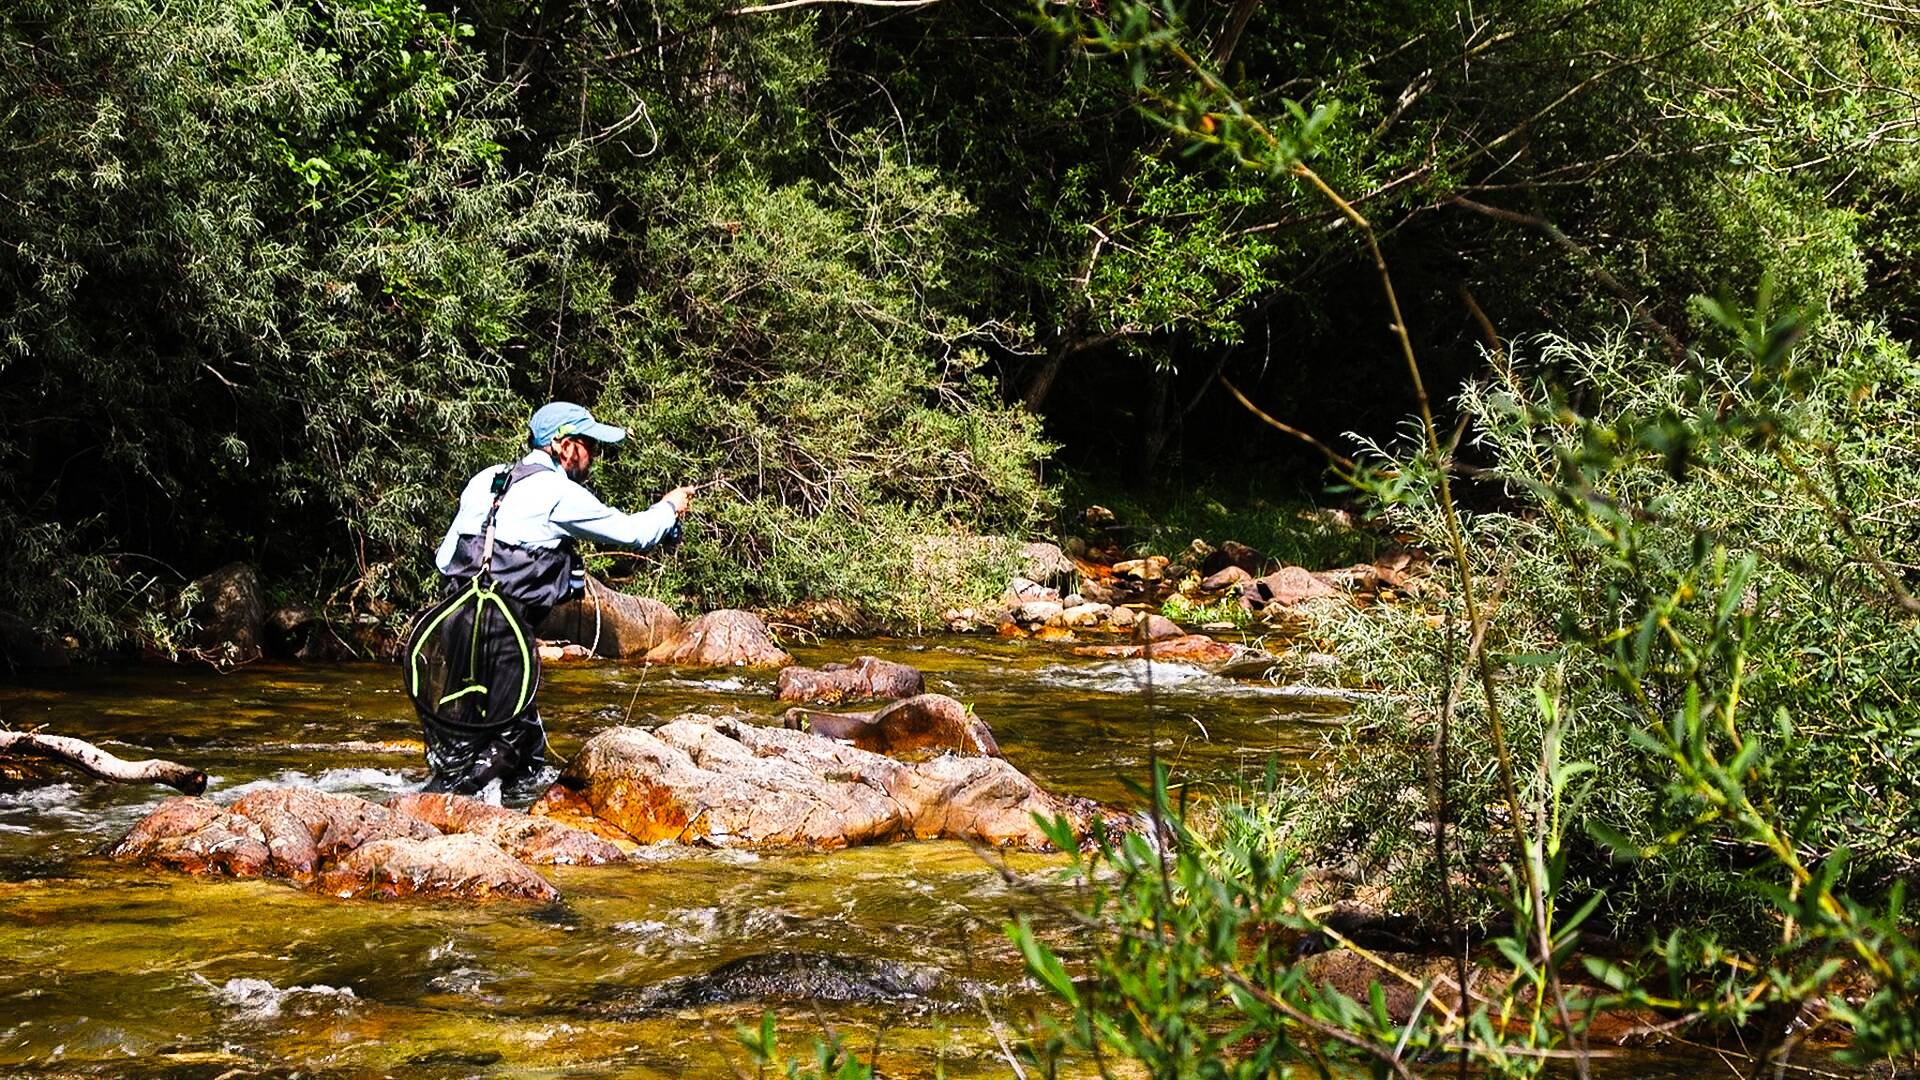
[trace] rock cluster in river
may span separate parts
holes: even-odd
[[[633,843],[675,842],[723,848],[824,850],[899,839],[954,838],[1039,851],[1051,846],[1033,818],[1065,816],[1083,834],[1098,810],[1091,802],[1050,795],[1000,757],[946,754],[922,761],[903,761],[804,731],[761,727],[737,719],[686,714],[652,731],[620,726],[597,734],[573,757],[562,776],[533,807],[532,812]]]
[[[177,797],[163,802],[108,852],[111,858],[195,874],[280,878],[341,898],[555,899],[559,893],[530,864],[612,862],[624,857],[617,848],[590,834],[459,796],[405,796],[386,807],[352,796],[306,788],[280,787],[252,791],[227,808],[201,797]]]
[[[761,727],[740,719],[688,714],[651,731],[620,726],[591,739],[528,814],[455,795],[419,793],[398,796],[384,805],[309,788],[271,787],[249,791],[227,807],[201,797],[170,798],[137,824],[109,852],[114,859],[202,875],[279,878],[340,898],[554,899],[558,894],[534,865],[603,865],[626,860],[643,845],[665,843],[727,848],[822,850],[900,839],[945,837],[1042,851],[1050,842],[1033,817],[1065,817],[1082,836],[1100,809],[1089,801],[1051,795],[1005,761],[989,727],[959,702],[942,694],[917,694],[864,713],[790,710],[784,728]],[[839,669],[867,674],[864,693],[924,683],[917,671],[877,663]]]
[[[1319,571],[1282,564],[1250,546],[1229,539],[1216,547],[1198,538],[1180,553],[1133,555],[1131,535],[1104,507],[1090,507],[1081,517],[1092,535],[1070,537],[1063,548],[1051,548],[1057,559],[1029,561],[1028,567],[1046,567],[1048,572],[1013,578],[997,605],[949,608],[943,616],[949,630],[968,632],[992,629],[1002,635],[1060,641],[1119,634],[1146,641],[1192,637],[1152,652],[1156,657],[1213,665],[1236,659],[1234,654],[1172,624],[1156,610],[1177,597],[1194,606],[1230,602],[1247,616],[1274,621],[1314,603],[1365,604],[1421,587],[1424,580],[1415,552],[1391,548],[1373,562]],[[1134,656],[1143,652],[1136,646],[1095,646],[1076,651],[1091,655]]]

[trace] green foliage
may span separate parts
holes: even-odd
[[[1421,1059],[1463,1053],[1481,1075],[1535,1076],[1563,1037],[1546,1007],[1545,970],[1530,953],[1525,933],[1489,942],[1510,966],[1478,981],[1471,1009],[1457,1010],[1433,995],[1439,987],[1363,953],[1381,981],[1401,979],[1417,991],[1420,1005],[1405,1022],[1393,1019],[1378,981],[1364,1001],[1349,996],[1319,978],[1297,949],[1302,940],[1337,936],[1303,882],[1301,850],[1287,834],[1288,812],[1299,810],[1269,768],[1266,786],[1249,798],[1216,805],[1208,829],[1192,829],[1190,815],[1168,801],[1164,770],[1142,797],[1151,801],[1163,845],[1141,832],[1098,835],[1093,853],[1072,855],[1067,873],[1081,889],[1076,912],[1085,930],[1082,977],[1023,920],[1007,927],[1034,977],[1071,1009],[1070,1021],[1046,1024],[1025,1049],[1051,1076],[1065,1054],[1101,1062],[1130,1061],[1154,1077],[1245,1078],[1358,1073],[1410,1076]],[[1587,912],[1581,909],[1554,922],[1556,953],[1570,951]],[[1540,794],[1555,806],[1566,795],[1564,772]],[[1051,828],[1066,851],[1076,851],[1069,825],[1057,820]],[[1516,924],[1528,924],[1523,903]]]
[[[1771,277],[1750,311],[1722,298],[1693,305],[1708,324],[1690,349],[1634,299],[1638,325],[1666,349],[1652,354],[1627,340],[1538,343],[1540,363],[1520,364],[1496,344],[1493,378],[1469,384],[1458,404],[1480,482],[1500,489],[1510,505],[1463,520],[1448,489],[1456,463],[1423,396],[1416,435],[1343,472],[1399,529],[1452,556],[1454,589],[1434,619],[1402,616],[1392,632],[1350,636],[1345,654],[1382,693],[1350,733],[1367,769],[1334,769],[1306,799],[1292,840],[1319,854],[1348,849],[1394,886],[1394,903],[1449,922],[1510,912],[1515,936],[1492,941],[1530,991],[1531,1015],[1519,1032],[1467,1021],[1490,1065],[1526,1073],[1540,1063],[1523,1051],[1577,1035],[1581,1006],[1559,982],[1579,926],[1597,913],[1625,936],[1682,924],[1647,953],[1666,968],[1664,998],[1618,966],[1595,961],[1592,973],[1627,999],[1745,1023],[1762,1008],[1823,1009],[1851,1024],[1860,1059],[1913,1055],[1920,968],[1901,883],[1915,874],[1913,803],[1899,796],[1914,734],[1890,724],[1915,676],[1913,568],[1888,552],[1920,470],[1912,353],[1869,320],[1810,317],[1845,300],[1862,279],[1852,212],[1810,213],[1812,190],[1772,173],[1706,214],[1674,215],[1738,249],[1769,228],[1767,202],[1812,238],[1782,250],[1789,307],[1775,311]],[[1103,889],[1091,895],[1098,985],[1118,1001],[1081,1012],[1077,1046],[1107,1039],[1160,1075],[1185,1075],[1162,1051],[1221,990],[1153,976],[1190,963],[1231,983],[1245,933],[1216,919],[1232,949],[1211,951],[1188,926],[1145,955],[1131,952],[1143,926],[1157,936],[1176,898],[1242,887],[1260,875],[1173,860],[1102,850],[1123,882],[1147,881],[1137,905],[1108,918]],[[1288,102],[1278,121],[1256,117],[1239,94],[1185,50],[1178,12],[1135,3],[1063,16],[1061,27],[1089,49],[1126,61],[1151,108],[1186,139],[1270,175],[1308,179],[1361,231],[1399,315],[1373,226],[1309,165],[1325,115]],[[1264,1038],[1294,1025],[1375,1054],[1376,1071],[1406,1071],[1361,1014],[1316,1014],[1299,1007],[1252,1021]],[[1719,47],[1780,42],[1737,16],[1696,21]],[[1867,1008],[1840,1001],[1834,987],[1850,963],[1867,983]],[[1424,837],[1406,818],[1407,794],[1426,788],[1430,811]],[[1739,264],[1702,243],[1690,265],[1709,272]],[[1858,754],[1859,737],[1890,744],[1881,768]],[[1694,58],[1690,76],[1725,76],[1717,58]],[[1420,378],[1410,333],[1395,326],[1411,375]],[[1477,669],[1482,697],[1460,693],[1461,669]],[[1791,1054],[1791,1040],[1757,1048],[1762,1062]],[[1883,413],[1893,430],[1858,426],[1861,410]],[[1542,230],[1588,260],[1593,257],[1545,222]],[[1517,762],[1537,762],[1534,782],[1519,784]]]
[[[1920,444],[1911,439],[1920,397],[1912,356],[1871,327],[1826,323],[1795,351],[1796,322],[1713,304],[1702,307],[1728,324],[1731,349],[1678,372],[1618,339],[1593,346],[1541,340],[1462,397],[1492,479],[1525,496],[1525,514],[1481,514],[1470,520],[1474,564],[1490,568],[1501,608],[1488,633],[1511,753],[1526,761],[1546,752],[1592,766],[1577,801],[1585,837],[1567,838],[1559,889],[1569,902],[1590,900],[1613,933],[1630,941],[1673,929],[1650,956],[1665,1002],[1742,1023],[1767,1002],[1822,1002],[1843,958],[1869,974],[1875,1008],[1834,1007],[1866,1056],[1914,1052],[1907,1015],[1917,998],[1911,929],[1898,886],[1920,868],[1906,762],[1918,751],[1904,689],[1919,675],[1906,568],[1885,555],[1907,521],[1897,508],[1920,479]],[[1397,706],[1365,709],[1352,737],[1369,770],[1334,774],[1299,826],[1299,842],[1354,850],[1392,883],[1397,901],[1436,913],[1445,896],[1424,835],[1406,825],[1403,791],[1430,782],[1434,715]],[[1352,633],[1344,622],[1321,627],[1364,680],[1406,701],[1428,700],[1463,656],[1465,628],[1406,617],[1387,632]],[[1459,862],[1478,881],[1462,898],[1485,915],[1501,904],[1507,825],[1484,807],[1499,801],[1492,775],[1470,763],[1451,775]],[[1495,756],[1478,702],[1461,698],[1451,728],[1455,761],[1479,763]],[[1405,529],[1436,536],[1439,510],[1418,487],[1397,487],[1391,515]],[[1576,411],[1545,372],[1571,377],[1587,398]],[[1552,708],[1528,707],[1539,692]]]
[[[1307,497],[1242,477],[1227,475],[1174,486],[1118,486],[1092,483],[1079,476],[1070,476],[1061,483],[1061,505],[1071,510],[1097,504],[1113,511],[1129,549],[1141,555],[1180,553],[1196,538],[1216,546],[1230,539],[1248,545],[1285,564],[1324,569],[1369,561],[1377,554],[1382,540],[1376,532],[1353,525],[1346,515],[1313,505]],[[1077,523],[1063,519],[1058,528],[1070,535]]]
[[[716,602],[773,602],[832,589],[899,616],[913,590],[897,573],[915,534],[1022,530],[1049,506],[1032,466],[1047,450],[1032,419],[998,404],[978,347],[984,339],[954,299],[969,205],[947,182],[870,135],[815,148],[816,176],[770,176],[733,136],[747,122],[809,127],[805,98],[826,70],[806,25],[723,36],[725,75],[629,71],[685,120],[670,151],[653,160],[628,141],[646,114],[617,70],[572,78],[564,126],[542,97],[569,50],[607,50],[593,19],[561,27],[558,55],[544,39],[515,76],[490,70],[490,21],[520,8],[482,9],[474,25],[414,0],[369,0],[313,5],[89,2],[15,5],[1,18],[0,69],[10,90],[1,212],[0,531],[18,562],[0,593],[28,630],[111,644],[131,629],[151,572],[177,583],[232,557],[262,563],[270,578],[396,621],[419,601],[432,573],[426,559],[464,476],[517,454],[525,414],[548,397],[575,397],[635,428],[634,453],[600,475],[609,501],[635,508],[679,481],[727,479],[670,586]],[[614,108],[602,138],[579,126]]]
[[[316,554],[299,537],[316,519],[354,550],[362,580],[376,595],[402,586],[413,573],[395,560],[420,541],[422,519],[443,506],[448,478],[475,457],[473,443],[518,411],[501,352],[527,305],[527,285],[550,243],[598,229],[564,194],[504,172],[499,161],[500,102],[454,45],[454,24],[413,4],[344,5],[324,13],[269,4],[181,4],[158,9],[129,0],[11,7],[0,65],[19,92],[5,120],[7,140],[4,277],[5,484],[0,515],[22,530],[39,521],[88,522],[8,579],[15,607],[98,640],[128,592],[111,586],[63,596],[45,584],[106,551],[146,550],[202,568],[215,558],[291,546],[300,561]]]
[[[1237,597],[1226,597],[1207,603],[1196,602],[1177,592],[1168,598],[1162,606],[1162,613],[1177,622],[1187,625],[1201,625],[1224,622],[1240,627],[1249,626],[1253,621],[1252,615],[1239,601]]]
[[[811,1061],[781,1057],[774,1014],[770,1011],[764,1014],[758,1027],[738,1026],[736,1036],[763,1078],[770,1068],[780,1070],[777,1074],[793,1080],[871,1080],[876,1075],[872,1066],[847,1049],[839,1036],[830,1034],[813,1039]]]

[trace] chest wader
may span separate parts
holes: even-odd
[[[532,629],[553,605],[545,595],[523,595],[529,564],[538,564],[543,572],[533,576],[550,580],[556,563],[563,579],[573,558],[570,546],[558,552],[495,543],[494,532],[499,507],[510,486],[543,466],[502,467],[493,482],[493,498],[482,537],[465,537],[451,572],[448,595],[418,618],[406,644],[407,690],[423,726],[430,777],[425,791],[473,794],[496,778],[505,783],[530,775],[545,764],[545,731],[534,703],[540,681],[540,666]]]

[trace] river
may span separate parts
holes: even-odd
[[[1001,928],[1022,912],[1065,949],[1072,938],[1044,900],[1063,896],[1058,857],[1013,855],[1001,865],[956,842],[914,842],[816,855],[761,855],[685,850],[634,866],[549,869],[565,900],[550,906],[340,902],[267,881],[200,880],[109,863],[97,854],[171,791],[93,783],[76,775],[70,782],[0,795],[0,1074],[168,1077],[466,1075],[658,1077],[753,1075],[733,1030],[757,1022],[765,1006],[753,1001],[635,1013],[647,988],[755,957],[831,957],[939,973],[940,989],[879,1004],[777,1007],[786,1050],[800,1052],[828,1025],[895,1077],[1012,1076],[999,1042],[1020,1039],[1047,1008]],[[918,666],[933,689],[971,704],[993,729],[1008,759],[1052,790],[1120,802],[1157,753],[1200,795],[1240,775],[1306,764],[1338,713],[1287,688],[1221,679],[1181,665],[1154,664],[1154,709],[1147,709],[1142,663],[1076,659],[1059,647],[987,638],[837,640],[793,649],[802,664],[873,654]],[[420,755],[377,745],[418,736],[396,667],[370,665],[250,667],[225,675],[201,668],[144,666],[47,672],[0,690],[0,720],[90,739],[125,757],[167,756],[209,772],[209,796],[224,803],[258,784],[307,784],[378,800],[419,786]],[[565,756],[598,728],[702,710],[779,722],[770,674],[677,672],[628,664],[549,665],[541,701],[555,751]],[[1699,1063],[1667,1059],[1616,1075],[1694,1075]]]

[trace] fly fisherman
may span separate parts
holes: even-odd
[[[461,494],[458,510],[436,554],[437,567],[448,579],[448,597],[420,618],[408,644],[408,688],[423,721],[430,776],[426,791],[469,794],[479,792],[497,778],[504,785],[529,777],[545,764],[545,731],[533,699],[538,687],[540,665],[531,634],[552,608],[584,587],[584,568],[574,546],[577,539],[644,550],[669,537],[688,508],[694,487],[677,487],[648,509],[630,515],[608,507],[583,486],[594,458],[626,437],[625,429],[599,422],[581,405],[556,401],[535,410],[529,422],[529,452],[515,466],[493,466],[472,477]]]

